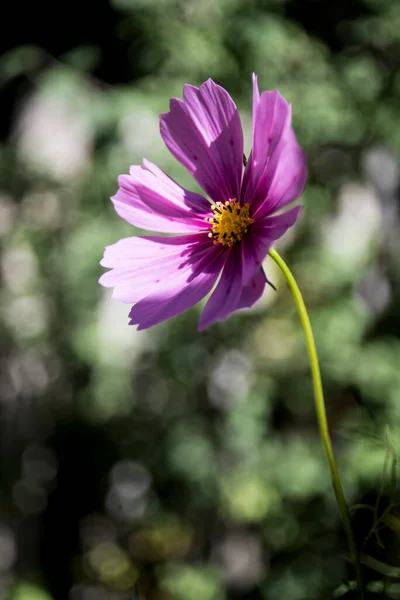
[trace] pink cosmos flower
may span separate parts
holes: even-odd
[[[279,212],[303,192],[307,176],[305,156],[298,144],[291,126],[291,107],[278,91],[258,92],[257,76],[253,75],[253,119],[252,150],[243,173],[243,132],[237,108],[229,94],[210,79],[197,88],[190,85],[184,85],[183,101],[172,97],[169,112],[160,115],[161,136],[174,157],[188,170],[210,199],[181,187],[150,161],[143,160],[144,166],[131,166],[129,175],[120,175],[119,188],[112,200],[117,214],[135,227],[177,236],[140,236],[125,238],[106,248],[101,264],[111,270],[101,276],[100,283],[106,287],[113,287],[113,297],[134,305],[130,312],[130,324],[145,329],[177,315],[195,305],[215,287],[201,314],[199,329],[203,330],[215,322],[224,320],[236,310],[252,306],[262,295],[267,279],[261,265],[272,244],[294,224],[302,209],[300,205],[284,212]]]

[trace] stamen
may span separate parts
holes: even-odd
[[[220,243],[231,247],[239,243],[243,236],[247,234],[250,226],[254,221],[250,216],[249,209],[249,204],[240,205],[236,199],[223,203],[219,202],[212,206],[214,217],[204,219],[211,224],[211,231],[208,236],[213,238],[215,244]]]

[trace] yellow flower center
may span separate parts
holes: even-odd
[[[249,215],[249,204],[240,205],[236,199],[224,203],[218,202],[212,206],[213,217],[205,219],[212,224],[211,231],[208,235],[213,238],[213,244],[220,243],[231,247],[237,244],[248,231],[249,227],[254,221]]]

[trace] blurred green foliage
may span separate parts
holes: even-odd
[[[191,190],[197,186],[166,150],[158,133],[158,114],[167,110],[170,96],[181,96],[184,82],[198,85],[210,76],[229,91],[240,109],[249,153],[251,121],[251,72],[257,72],[261,89],[277,88],[292,102],[295,131],[309,158],[310,180],[303,198],[306,209],[300,223],[279,245],[295,274],[309,307],[319,352],[333,438],[349,502],[385,509],[390,500],[379,492],[386,453],[385,426],[390,425],[393,457],[399,448],[400,340],[399,164],[400,150],[400,4],[394,0],[361,0],[357,3],[310,2],[306,0],[161,0],[113,0],[110,6],[116,22],[109,45],[81,44],[54,58],[40,43],[12,48],[0,58],[0,88],[8,90],[17,82],[30,82],[16,96],[11,131],[0,147],[1,370],[0,409],[0,586],[14,598],[178,600],[264,599],[309,600],[351,596],[353,573],[343,558],[346,548],[316,426],[305,346],[293,301],[271,260],[264,265],[278,292],[269,289],[257,306],[199,335],[196,329],[199,307],[150,331],[138,332],[127,326],[128,306],[118,304],[97,284],[103,247],[136,232],[116,216],[108,199],[115,191],[117,176],[146,157]],[[397,598],[400,560],[398,515],[393,507],[377,541],[368,510],[353,511],[357,540],[366,555],[365,575],[371,597]],[[131,81],[101,77],[101,67],[120,43],[126,48]]]

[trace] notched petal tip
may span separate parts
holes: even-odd
[[[164,233],[197,232],[204,226],[204,213],[209,204],[204,197],[185,189],[180,186],[154,165],[148,164],[149,168],[139,165],[131,166],[129,175],[124,174],[119,176],[118,181],[119,186],[115,195],[110,198],[118,215],[132,225],[142,229]]]
[[[99,262],[99,264],[103,267],[107,268],[105,253],[104,252],[103,256]],[[100,280],[99,281],[100,283]]]
[[[169,115],[169,111],[165,111],[167,112],[160,113],[159,116],[159,126],[161,129],[162,124],[168,116]]]
[[[123,187],[125,184],[129,183],[130,179],[131,179],[131,175],[126,173],[122,173],[124,174],[120,174],[117,179],[118,185],[119,188]],[[117,194],[119,190],[117,190],[117,191],[112,198]],[[132,167],[131,165],[130,170]]]
[[[169,101],[169,110],[159,114],[159,120],[160,130],[162,129],[161,128],[166,126],[166,122],[170,119],[172,113],[173,113],[183,105],[184,105],[183,101],[180,99],[175,97],[171,97]]]
[[[183,93],[184,101],[174,98],[170,102],[170,112],[160,115],[160,127],[161,135],[167,147],[174,156],[190,173],[213,200],[224,202],[239,196],[242,171],[243,134],[239,115],[235,104],[226,90],[209,79],[198,88],[188,84],[184,85]]]
[[[103,273],[98,280],[98,283],[102,286],[108,288],[113,286],[113,284],[109,282],[109,278],[107,276],[109,275],[110,271],[106,271],[108,272]],[[102,264],[102,262],[99,263]]]
[[[178,107],[180,108],[184,108],[184,103],[182,99],[175,97],[174,97],[170,99],[170,111],[171,111]]]
[[[183,97],[185,102],[187,99],[187,94],[191,92],[192,91],[198,92],[200,88],[190,84],[185,83],[183,87]]]
[[[131,165],[129,169],[129,177],[134,178],[140,178],[140,176],[143,172],[147,172],[148,170],[142,165]]]

